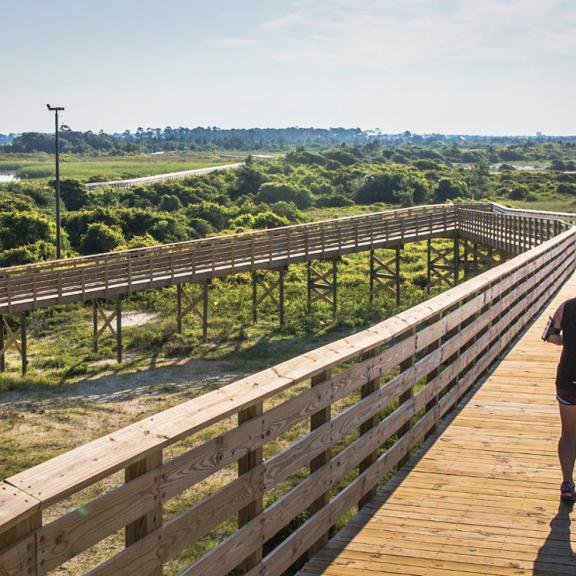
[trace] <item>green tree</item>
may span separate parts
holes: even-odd
[[[60,186],[61,192],[61,197],[67,209],[71,211],[76,211],[80,210],[88,205],[90,198],[90,196],[83,182],[75,179],[63,179]],[[55,187],[55,182],[50,183]]]
[[[450,200],[458,198],[465,198],[469,197],[468,187],[466,183],[460,180],[455,180],[447,178],[442,178],[438,183],[434,193],[435,201],[438,202],[445,202],[446,200]]]
[[[277,182],[267,182],[261,186],[256,197],[256,201],[271,204],[281,201],[292,202],[300,209],[304,209],[309,208],[312,204],[313,199],[309,191],[289,184]]]
[[[12,211],[0,213],[0,247],[5,250],[28,244],[32,244],[42,240],[53,243],[55,235],[55,225],[44,216],[34,212],[19,212]]]
[[[119,229],[112,227],[100,222],[89,224],[86,234],[82,237],[81,244],[81,251],[85,254],[94,254],[108,252],[122,247],[126,244],[121,231]]]
[[[287,219],[277,215],[270,211],[266,211],[258,214],[254,217],[254,225],[253,225],[255,229],[265,229],[286,226],[290,224]]]
[[[176,212],[182,208],[182,204],[180,200],[176,195],[172,194],[166,194],[161,197],[159,209],[166,212]]]

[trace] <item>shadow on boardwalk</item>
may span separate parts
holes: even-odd
[[[576,572],[576,556],[571,544],[571,532],[570,527],[571,523],[570,514],[573,509],[573,503],[560,503],[557,513],[550,523],[550,532],[539,551],[534,563],[533,576],[547,576],[560,575],[573,576]]]

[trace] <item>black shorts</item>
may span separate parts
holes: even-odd
[[[576,406],[576,389],[563,389],[557,387],[556,389],[557,393],[556,397],[559,403],[563,405],[572,406]]]

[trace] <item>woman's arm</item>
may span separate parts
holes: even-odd
[[[555,313],[553,317],[553,321],[552,325],[556,332],[552,334],[548,337],[546,341],[558,345],[563,345],[563,337],[561,333],[561,326],[563,314],[564,307],[564,303],[562,303]]]

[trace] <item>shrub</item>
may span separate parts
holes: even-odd
[[[319,198],[315,202],[315,206],[320,207],[342,207],[349,206],[354,204],[353,200],[347,197],[342,194],[335,194],[328,196],[323,196]]]
[[[570,183],[561,183],[557,185],[556,191],[559,193],[564,194],[575,195],[576,193],[576,184]]]
[[[300,209],[305,209],[312,206],[312,197],[309,191],[301,188],[298,188],[289,184],[274,182],[268,182],[261,186],[256,197],[257,202],[272,204],[281,201],[292,202]]]
[[[81,249],[84,254],[94,254],[112,251],[125,245],[125,241],[121,231],[117,228],[105,224],[100,222],[96,222],[89,225],[86,233],[83,237],[81,243]]]
[[[286,226],[290,224],[287,219],[277,215],[270,211],[266,211],[258,214],[254,217],[254,228],[259,229],[265,229]]]
[[[182,208],[182,204],[180,200],[176,195],[172,194],[166,194],[161,197],[159,208],[161,211],[170,212],[176,212]]]
[[[53,240],[55,226],[44,216],[31,211],[25,212],[19,212],[12,211],[0,213],[0,247],[5,250],[28,244],[32,244],[38,241],[43,240],[49,242]]]
[[[465,198],[469,197],[469,193],[467,185],[465,182],[458,180],[454,180],[446,178],[442,178],[438,183],[434,194],[436,202],[444,202],[447,200],[452,200],[458,198]]]

